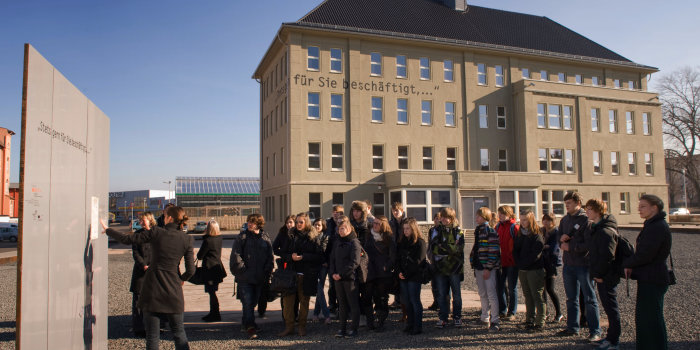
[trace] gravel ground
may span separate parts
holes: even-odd
[[[400,316],[397,311],[392,311],[386,332],[380,334],[369,332],[361,328],[358,338],[351,340],[339,340],[332,336],[338,328],[334,325],[328,326],[315,323],[309,323],[307,337],[293,336],[279,339],[274,335],[282,329],[282,322],[266,325],[260,335],[261,339],[250,341],[239,330],[239,324],[193,329],[187,331],[192,349],[229,349],[233,348],[252,349],[330,348],[338,349],[363,347],[389,349],[411,348],[418,349],[451,348],[482,349],[509,349],[515,347],[519,349],[590,349],[583,337],[559,338],[553,334],[561,329],[561,325],[548,324],[545,333],[533,335],[518,330],[516,324],[523,321],[522,311],[516,322],[504,322],[502,331],[497,334],[487,334],[484,329],[467,327],[456,329],[451,327],[440,330],[432,326],[437,320],[436,312],[424,311],[424,334],[416,336],[407,336],[400,331],[404,326],[397,322]],[[700,332],[695,325],[700,318],[700,280],[698,251],[700,247],[700,235],[675,233],[673,251],[679,284],[671,287],[666,295],[665,313],[671,349],[700,349]],[[145,347],[142,339],[132,338],[129,332],[131,294],[124,292],[124,286],[129,284],[132,262],[130,254],[110,255],[109,336],[109,349],[132,349]],[[0,349],[14,349],[16,264],[0,266],[0,293],[6,297],[0,298]],[[624,284],[619,287],[619,299],[622,315],[622,349],[634,349],[634,300],[636,293],[636,283],[630,283],[630,297],[626,296]],[[468,273],[462,287],[476,291],[476,284],[472,274]],[[174,349],[169,333],[165,333],[161,344],[164,349]],[[566,301],[560,276],[555,284],[560,298]],[[474,318],[478,309],[465,309],[465,320]],[[637,232],[626,231],[625,236],[635,239]],[[603,312],[601,307],[601,319],[606,320]]]

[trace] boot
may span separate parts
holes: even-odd
[[[219,311],[217,310],[215,311],[213,311],[209,314],[202,318],[205,322],[217,322],[221,321],[221,317]]]
[[[293,324],[289,325],[288,323],[285,328],[282,332],[277,334],[280,337],[284,337],[289,335],[293,333],[294,332],[294,328]]]
[[[299,324],[298,329],[298,335],[301,336],[305,336],[306,334],[306,325]]]

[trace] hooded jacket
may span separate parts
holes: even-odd
[[[230,270],[236,277],[237,283],[242,283],[260,285],[268,282],[273,269],[273,254],[272,245],[267,234],[262,230],[257,234],[247,230],[242,233],[234,240],[230,260]]]
[[[669,226],[665,219],[666,213],[662,211],[659,214],[645,221],[642,230],[637,238],[634,255],[624,260],[623,267],[633,269],[631,278],[639,281],[661,285],[668,285],[670,281],[666,261],[670,255],[672,243],[672,237]]]
[[[588,249],[585,240],[585,233],[590,223],[583,209],[578,209],[580,210],[573,214],[568,214],[561,219],[559,227],[559,234],[562,235],[566,234],[572,238],[569,241],[569,251],[563,251],[563,264],[569,266],[589,266]]]
[[[613,215],[603,215],[599,222],[591,224],[589,228],[586,232],[586,242],[588,246],[590,265],[590,272],[591,278],[600,278],[607,284],[611,286],[617,285],[620,279],[619,275],[613,267],[613,263],[617,246],[617,222]]]

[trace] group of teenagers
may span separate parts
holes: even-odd
[[[443,208],[434,217],[434,224],[424,235],[415,218],[407,217],[400,203],[392,204],[391,217],[373,216],[367,201],[354,201],[347,217],[342,206],[333,206],[332,218],[311,220],[307,212],[288,216],[273,241],[264,229],[265,221],[261,214],[248,215],[245,229],[233,241],[229,268],[237,284],[236,293],[242,304],[242,328],[251,340],[257,338],[260,328],[255,321],[255,307],[262,316],[270,293],[270,280],[275,270],[289,270],[295,273],[294,289],[280,295],[285,328],[278,336],[299,335],[306,336],[310,297],[315,296],[313,319],[331,324],[331,313],[337,313],[339,328],[335,337],[352,338],[357,336],[362,314],[369,330],[380,332],[385,329],[391,293],[396,296],[394,304],[402,310],[403,331],[412,336],[423,331],[423,307],[420,297],[422,284],[431,283],[434,301],[430,308],[438,310],[437,328],[462,326],[461,283],[464,279],[465,260],[471,263],[481,302],[480,317],[469,324],[498,333],[502,321],[516,321],[519,280],[526,303],[525,321],[517,326],[527,332],[541,332],[545,329],[547,294],[557,312],[548,319],[556,324],[564,318],[554,286],[556,276],[562,273],[566,296],[566,327],[557,335],[574,337],[587,322],[589,341],[598,349],[618,349],[621,330],[617,288],[622,278],[637,279],[636,344],[638,349],[667,349],[667,338],[663,310],[664,296],[671,282],[666,262],[671,250],[671,237],[662,200],[652,194],[640,197],[639,214],[645,221],[632,252],[622,256],[620,247],[627,241],[617,232],[617,224],[601,199],[592,199],[583,204],[580,193],[570,192],[564,197],[566,212],[557,226],[555,214],[545,213],[539,224],[532,210],[520,213],[519,224],[511,206],[503,205],[494,213],[484,206],[476,211],[474,241],[468,260],[465,259],[465,238],[453,208]],[[181,285],[195,274],[192,238],[181,230],[187,219],[182,207],[168,206],[157,221],[147,212],[142,217],[142,229],[131,235],[104,227],[109,236],[123,243],[132,244],[135,260],[131,291],[134,295],[133,330],[145,333],[147,349],[158,349],[161,320],[167,320],[173,332],[176,349],[189,349],[183,324],[184,300]],[[205,291],[210,295],[210,313],[202,319],[212,323],[221,319],[216,291],[226,275],[221,259],[222,240],[217,222],[210,220],[198,255],[205,278]],[[606,338],[601,333],[596,288],[609,322]],[[180,273],[179,263],[184,256],[186,272]],[[327,279],[329,288],[326,299],[325,288]]]

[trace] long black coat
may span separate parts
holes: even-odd
[[[146,272],[143,267],[150,265],[150,243],[145,243],[143,244],[136,244],[132,245],[132,254],[134,262],[130,287],[130,292],[134,293],[139,294],[141,290]],[[142,231],[142,229],[138,231]]]
[[[295,271],[304,275],[303,282],[303,293],[307,296],[315,296],[317,292],[318,278],[321,266],[325,260],[325,247],[322,246],[321,234],[317,232],[314,238],[311,238],[309,232],[303,232],[294,228],[292,229],[293,237],[291,243],[286,250],[279,253],[283,263],[287,263]],[[303,256],[302,260],[296,262],[292,260],[292,253]]]
[[[637,238],[634,255],[624,260],[623,267],[628,268],[632,268],[632,274],[631,278],[644,282],[662,285],[667,285],[670,283],[666,261],[671,253],[672,239],[670,229],[667,222],[665,221],[666,213],[662,211],[652,218],[645,221],[642,230]]]
[[[204,272],[205,281],[212,281],[214,285],[221,283],[226,274],[226,273],[221,260],[221,254],[223,239],[221,235],[215,236],[205,235],[201,246],[197,254],[197,259],[201,261]]]
[[[190,278],[194,274],[195,270],[192,238],[178,228],[177,224],[171,223],[162,228],[157,227],[132,234],[125,234],[110,228],[106,230],[107,235],[124,244],[136,244],[151,243],[151,264],[146,272],[138,305],[144,311],[162,313],[184,313],[184,299],[182,287],[182,283]],[[179,270],[179,263],[184,256],[186,272],[182,275]]]
[[[367,253],[369,260],[368,273],[367,280],[369,281],[380,278],[391,278],[393,275],[394,266],[396,259],[396,244],[393,240],[393,236],[389,243],[384,240],[380,241],[376,241],[371,233],[367,235],[364,247]]]

